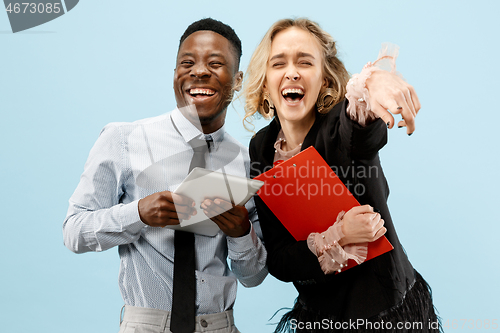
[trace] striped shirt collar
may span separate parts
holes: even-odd
[[[202,132],[185,117],[177,107],[171,114],[172,120],[183,138],[187,142],[188,142],[195,138],[208,140],[211,138],[213,141],[214,149],[217,150],[221,142],[223,141],[225,132],[225,124],[221,128],[214,132],[209,134],[205,134]]]

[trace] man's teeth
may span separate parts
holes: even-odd
[[[215,91],[214,91],[210,89],[204,89],[196,88],[194,89],[190,89],[189,93],[192,95],[202,94],[204,95],[208,95],[210,96],[215,94]]]
[[[295,94],[304,95],[304,91],[302,89],[292,88],[294,89],[288,88],[290,89],[285,89],[282,91],[282,95],[285,96],[289,94]]]

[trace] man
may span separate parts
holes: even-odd
[[[260,229],[252,199],[243,208],[221,200],[205,200],[200,207],[195,207],[192,199],[171,193],[187,175],[197,158],[197,148],[205,146],[208,151],[200,153],[202,166],[211,170],[224,170],[227,174],[248,177],[249,163],[247,150],[225,132],[224,123],[226,112],[234,91],[241,88],[242,74],[239,70],[241,43],[234,31],[227,25],[212,19],[204,19],[191,24],[181,38],[174,77],[174,89],[178,108],[169,114],[132,123],[112,123],[105,127],[91,151],[79,184],[70,200],[70,206],[63,227],[65,245],[74,252],[103,251],[118,245],[121,261],[119,285],[126,306],[120,333],[139,327],[148,327],[153,332],[213,332],[223,329],[238,333],[234,325],[232,311],[236,295],[237,279],[247,288],[261,284],[266,275],[266,252],[260,239]],[[173,225],[198,213],[201,208],[222,230],[213,237],[175,231],[164,226]],[[228,266],[226,258],[231,260],[231,271]]]

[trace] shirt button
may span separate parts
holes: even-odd
[[[205,328],[209,325],[208,324],[206,320],[205,319],[201,319],[200,322],[201,326]]]

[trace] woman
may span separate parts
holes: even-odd
[[[293,309],[283,317],[276,331],[324,331],[340,329],[360,332],[374,329],[417,332],[438,330],[429,287],[420,275],[414,270],[402,248],[394,228],[386,202],[389,190],[379,162],[378,151],[387,141],[387,127],[393,127],[394,120],[387,110],[402,114],[404,120],[398,125],[407,127],[408,135],[414,131],[414,118],[420,107],[415,92],[406,83],[397,95],[390,95],[393,90],[381,91],[381,86],[392,87],[402,84],[395,75],[377,70],[370,63],[354,81],[348,94],[350,101],[345,100],[348,73],[336,54],[335,44],[332,38],[315,23],[305,19],[286,19],[277,22],[270,28],[252,56],[247,72],[247,83],[244,90],[246,115],[245,120],[257,113],[273,119],[270,124],[258,132],[250,142],[251,172],[253,178],[278,163],[291,157],[310,146],[314,146],[330,166],[340,170],[377,170],[370,173],[338,172],[343,182],[362,186],[364,193],[354,193],[363,206],[352,209],[343,216],[337,217],[339,222],[322,232],[309,235],[307,241],[296,241],[261,199],[256,196],[256,204],[267,250],[269,272],[282,281],[293,282],[299,294]],[[374,241],[385,234],[395,249],[366,262],[366,242]],[[348,257],[364,264],[338,274],[332,274],[346,264]],[[381,212],[376,214],[373,207]]]

